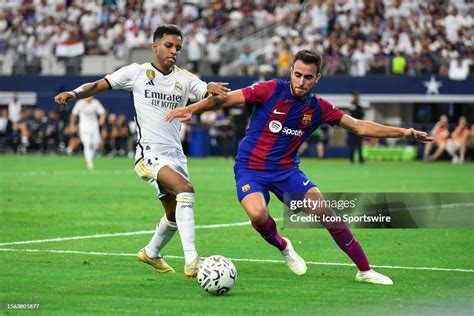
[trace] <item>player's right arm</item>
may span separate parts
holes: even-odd
[[[214,109],[221,106],[234,106],[239,105],[245,103],[245,99],[243,91],[241,89],[239,90],[233,91],[224,96],[220,95],[210,96],[198,102],[186,107],[180,108],[175,109],[169,112],[166,116],[166,120],[169,122],[176,118],[180,118],[181,122],[189,121],[194,113],[204,112],[205,111]]]
[[[63,92],[55,96],[55,102],[60,105],[65,105],[71,101],[76,99],[80,99],[95,95],[103,91],[111,89],[109,83],[105,79],[101,79],[93,82],[86,83],[82,85],[71,91]]]
[[[227,107],[239,105],[246,103],[259,104],[264,104],[273,94],[277,88],[278,84],[276,80],[269,80],[271,81],[260,82],[248,87],[231,92],[224,95],[217,95],[209,97],[188,107],[176,109],[169,112],[166,117],[167,122],[179,117],[183,121],[187,121],[191,119],[193,113],[210,110],[219,106],[225,106]]]

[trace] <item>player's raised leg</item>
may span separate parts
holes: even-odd
[[[392,285],[393,283],[391,279],[372,270],[370,266],[367,258],[362,248],[357,240],[356,240],[347,224],[342,221],[330,221],[322,223],[326,228],[340,248],[347,254],[356,265],[359,271],[356,276],[356,281],[380,284],[388,285]],[[321,207],[316,209],[309,209],[304,211],[315,214],[320,216],[324,215],[329,218],[338,216],[331,208]],[[317,201],[323,199],[322,195],[317,187],[312,187],[305,195],[305,199],[309,199]],[[320,202],[318,205],[322,205]]]
[[[163,273],[169,272],[174,274],[175,270],[171,266],[166,263],[161,254],[161,251],[172,238],[177,230],[177,226],[175,220],[176,197],[172,195],[167,195],[161,199],[163,205],[165,210],[165,214],[157,224],[155,232],[149,243],[144,248],[139,251],[138,256],[139,260],[154,267],[156,271]]]
[[[274,219],[269,214],[268,208],[264,197],[261,192],[254,192],[247,195],[242,199],[241,203],[248,215],[255,230],[269,243],[280,250],[281,254],[283,255],[288,266],[296,275],[303,275],[307,269],[305,261],[297,254],[289,240],[283,237],[278,233]]]
[[[157,178],[159,185],[164,191],[176,196],[176,202],[175,215],[177,227],[180,235],[185,258],[185,265],[184,270],[186,277],[192,278],[196,276],[200,263],[195,244],[194,202],[194,190],[192,184],[180,173],[169,166],[164,166],[158,173]]]

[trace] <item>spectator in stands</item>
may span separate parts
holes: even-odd
[[[66,148],[66,154],[68,155],[72,155],[75,151],[81,144],[81,141],[79,137],[79,130],[78,126],[69,122],[65,127],[63,130],[63,135],[62,139],[64,143],[67,147]]]
[[[18,95],[19,94],[14,94],[11,101],[9,102],[8,107],[9,120],[14,124],[19,122],[21,117],[22,107],[22,103]]]
[[[290,71],[291,62],[293,58],[293,56],[290,50],[290,46],[289,46],[288,42],[284,41],[282,51],[279,53],[278,58],[278,76],[281,77],[286,77],[289,75]]]
[[[4,108],[0,110],[0,151],[4,151],[6,149],[10,150],[12,148],[11,145],[11,141],[13,133],[13,124],[9,118],[8,110]]]
[[[191,73],[200,73],[199,64],[203,56],[203,52],[204,46],[206,41],[204,35],[198,32],[199,29],[193,28],[190,33],[187,40],[187,57],[192,66]]]
[[[447,152],[451,155],[453,164],[463,164],[465,159],[466,154],[466,150],[468,143],[470,132],[467,123],[466,117],[462,116],[459,119],[457,126],[451,135],[451,137],[448,141],[447,148],[446,146]]]
[[[446,149],[449,137],[449,123],[447,115],[441,115],[438,121],[435,125],[431,132],[432,137],[434,137],[434,141],[430,143],[425,144],[423,159],[427,161],[437,160],[443,153]],[[430,153],[434,143],[437,148],[434,154],[430,156]]]
[[[45,135],[43,145],[43,151],[56,151],[56,147],[58,146],[60,138],[60,134],[62,133],[61,128],[61,124],[59,118],[59,112],[55,109],[53,109],[48,112],[48,118],[45,124]]]
[[[107,152],[111,152],[116,146],[115,141],[115,135],[113,131],[117,123],[117,115],[114,113],[108,113],[104,124],[102,127],[101,132],[101,142],[99,148],[100,152],[103,154]]]
[[[392,59],[391,64],[392,74],[397,75],[404,75],[406,71],[407,63],[407,61],[400,51],[395,51],[395,55]]]
[[[118,155],[122,156],[128,153],[127,144],[128,139],[131,135],[128,124],[126,115],[122,113],[117,116],[117,121],[112,131],[113,137],[115,140],[115,148],[112,149],[111,155],[114,156]]]
[[[207,60],[211,69],[211,73],[214,75],[218,75],[221,64],[222,52],[222,47],[218,40],[217,36],[215,35],[211,35],[209,42],[207,43],[205,48],[206,52]]]
[[[436,73],[436,64],[433,57],[428,48],[429,47],[424,47],[418,59],[418,75],[429,75],[435,73]]]
[[[369,67],[369,63],[372,58],[372,56],[366,51],[363,40],[359,39],[356,43],[357,47],[354,51],[352,55],[352,60],[351,75],[356,77],[360,77],[365,76],[367,72]]]
[[[451,60],[449,63],[449,71],[448,73],[449,79],[454,80],[466,80],[469,75],[469,69],[471,62],[471,61],[467,59],[463,59],[461,55],[460,55],[455,59]]]
[[[350,163],[354,163],[354,155],[357,150],[359,159],[358,160],[360,164],[364,164],[364,159],[362,153],[362,149],[363,145],[362,141],[362,137],[356,135],[348,132],[347,138],[348,136],[349,154]],[[352,95],[352,102],[353,107],[350,112],[350,115],[355,118],[360,120],[364,119],[364,114],[365,116],[364,110],[360,103],[360,97],[359,93],[355,92]]]
[[[47,118],[45,114],[44,110],[37,108],[33,111],[33,116],[26,121],[26,126],[28,130],[28,134],[30,146],[35,149],[39,149],[42,150],[44,141]]]
[[[249,46],[245,45],[243,48],[242,52],[239,57],[239,75],[244,76],[254,76],[256,70],[258,66],[258,62],[256,57],[251,51]]]

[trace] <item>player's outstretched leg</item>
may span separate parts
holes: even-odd
[[[305,261],[297,254],[289,240],[283,237],[278,233],[274,219],[269,215],[265,200],[261,193],[257,192],[247,195],[241,202],[248,215],[255,230],[270,244],[279,249],[291,271],[298,275],[303,275],[307,269]]]
[[[339,217],[334,211],[329,208],[322,207],[318,209],[309,211],[307,212],[313,212],[320,216],[324,214],[328,218],[333,217],[332,221],[322,223],[331,235],[334,240],[337,244],[351,259],[356,265],[359,271],[356,276],[356,281],[379,284],[391,285],[394,283],[389,278],[378,273],[372,270],[370,266],[367,258],[362,248],[357,240],[356,240],[347,224],[341,220],[335,220],[334,217]],[[318,189],[315,187],[308,191],[304,198],[316,200],[323,199]]]
[[[163,273],[170,272],[174,273],[176,271],[165,262],[160,253],[161,251],[171,239],[174,235],[177,229],[177,224],[168,220],[165,214],[157,224],[155,233],[149,243],[144,248],[139,251],[138,255],[138,259],[143,262],[148,264],[155,268],[156,271]]]
[[[165,166],[159,170],[157,177],[160,186],[164,191],[176,196],[176,202],[175,215],[177,227],[179,232],[185,258],[184,274],[188,278],[192,278],[196,276],[200,265],[200,261],[197,252],[195,244],[194,200],[194,191],[190,182],[178,172],[169,166]]]
[[[175,234],[177,230],[177,226],[175,221],[176,197],[172,195],[167,195],[161,198],[161,201],[165,210],[165,214],[157,224],[155,232],[148,244],[144,248],[139,251],[138,256],[139,260],[150,265],[155,268],[156,271],[163,273],[173,273],[176,271],[165,262],[161,254],[162,250],[172,238]]]
[[[354,237],[350,229],[344,222],[335,224],[334,223],[324,224],[335,241],[338,245],[352,260],[356,264],[359,271],[356,276],[356,281],[378,284],[390,285],[394,284],[391,279],[383,275],[376,272],[371,269],[367,258],[362,248],[359,243]]]

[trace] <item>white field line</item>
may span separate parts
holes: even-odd
[[[18,249],[0,248],[0,251],[9,252],[24,252],[47,253],[73,254],[107,256],[117,256],[136,257],[136,254],[132,253],[121,253],[99,252],[84,251],[64,250],[52,250],[30,249]],[[377,268],[393,269],[412,270],[439,271],[451,272],[474,273],[474,269],[443,268],[435,267],[392,266],[386,265],[371,265],[372,267]],[[230,260],[238,262],[272,263],[286,263],[282,260],[262,259],[238,258],[229,258]],[[340,266],[346,266],[353,267],[356,265],[347,263],[323,262],[307,261],[307,265],[317,265]],[[175,259],[183,259],[183,256],[166,255],[166,258]]]
[[[13,176],[18,177],[41,176],[68,176],[91,175],[115,175],[132,174],[134,170],[130,169],[118,169],[114,170],[67,170],[45,171],[24,171],[20,172],[16,171],[8,171],[0,172],[0,176]]]
[[[31,244],[43,243],[52,242],[57,242],[73,240],[77,240],[98,238],[111,237],[126,236],[139,235],[150,234],[154,233],[154,230],[142,230],[138,231],[115,233],[100,234],[77,236],[65,237],[61,237],[46,239],[35,240],[17,241],[0,243],[0,246],[14,245]],[[220,228],[240,226],[245,226],[250,224],[249,220],[244,222],[240,222],[225,224],[198,225],[196,225],[196,229],[207,229]],[[277,218],[276,220],[282,220]]]
[[[133,168],[129,168],[125,169],[121,169],[101,170],[63,170],[41,171],[4,171],[0,172],[0,177],[8,176],[21,177],[46,176],[63,176],[100,175],[115,175],[134,174]],[[197,168],[193,168],[193,173],[206,172],[213,172],[218,171],[218,168],[210,167],[201,167]]]

